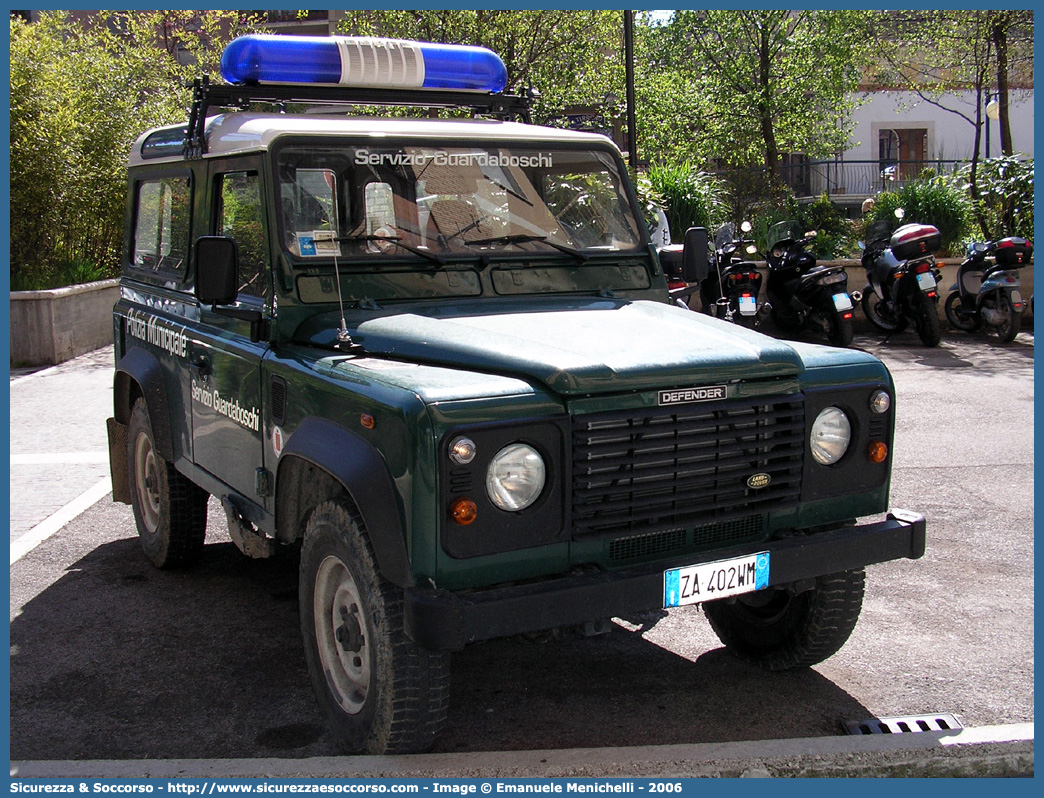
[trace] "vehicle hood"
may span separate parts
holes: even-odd
[[[678,307],[650,301],[603,300],[566,304],[543,300],[537,309],[519,306],[483,313],[480,307],[434,307],[390,314],[377,312],[369,318],[354,318],[350,324],[354,340],[363,346],[367,354],[499,374],[508,374],[535,380],[562,396],[693,385],[794,375],[804,370],[801,358],[793,347],[764,335]]]

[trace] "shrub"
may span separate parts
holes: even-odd
[[[825,194],[810,203],[801,205],[791,196],[779,204],[764,205],[756,211],[753,220],[753,235],[761,253],[767,246],[767,234],[770,227],[779,221],[796,220],[803,231],[815,230],[817,235],[808,245],[809,250],[819,259],[830,259],[849,256],[855,245],[855,228],[840,208],[830,201]]]
[[[239,18],[226,12],[103,12],[83,25],[70,19],[65,11],[41,12],[39,21],[30,25],[13,16],[10,21],[11,98],[10,103],[10,253],[12,286],[50,288],[118,273],[126,189],[126,163],[131,144],[143,130],[161,124],[183,121],[190,94],[184,80],[212,69],[222,20]],[[194,67],[183,67],[167,48],[176,42],[184,45],[199,61]]]
[[[894,212],[901,206],[905,212],[902,223],[920,223],[933,225],[939,229],[941,237],[941,254],[958,254],[959,244],[968,232],[971,208],[967,196],[959,185],[940,176],[911,181],[895,192],[884,192],[877,196],[873,210],[868,214],[866,222],[886,220],[893,224],[897,221]]]
[[[1033,159],[1024,160],[1014,155],[986,160],[979,164],[976,180],[980,194],[976,209],[987,228],[984,234],[993,241],[1006,236],[1019,236],[1030,238],[1034,237],[1034,188]],[[969,176],[970,167],[965,167],[961,174],[966,180]]]
[[[698,170],[688,163],[673,165],[660,165],[649,167],[648,176],[652,191],[663,197],[664,207],[670,227],[673,242],[679,243],[683,240],[685,231],[691,226],[706,227],[712,232],[727,216],[727,206],[724,187],[718,179],[708,173]]]

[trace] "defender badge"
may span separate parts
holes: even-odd
[[[672,390],[660,390],[658,396],[658,405],[663,406],[720,400],[727,398],[727,385],[706,386]]]
[[[771,483],[772,479],[771,475],[764,473],[757,473],[748,478],[747,484],[751,489],[758,490],[768,486]]]

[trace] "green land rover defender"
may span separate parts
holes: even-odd
[[[925,522],[917,513],[887,512],[895,409],[891,375],[877,359],[857,351],[779,340],[671,304],[667,284],[618,149],[603,136],[529,124],[526,100],[483,85],[379,84],[392,56],[409,64],[452,48],[397,41],[263,37],[236,39],[257,63],[300,42],[299,61],[318,62],[305,45],[333,42],[342,61],[342,79],[232,75],[229,84],[198,83],[188,123],[143,133],[131,151],[120,299],[114,308],[115,379],[109,442],[115,500],[131,504],[145,554],[159,568],[185,566],[203,549],[209,496],[222,503],[232,539],[249,557],[267,557],[281,547],[300,548],[300,620],[311,681],[339,745],[351,752],[402,753],[429,748],[447,718],[450,653],[476,641],[626,616],[635,612],[700,604],[721,641],[738,656],[770,669],[808,667],[842,647],[860,615],[866,565],[923,555]],[[469,109],[470,117],[437,110],[424,117],[347,115],[353,105]],[[694,229],[685,252],[686,276],[694,283],[707,266],[706,234]],[[377,60],[353,67],[356,50]]]

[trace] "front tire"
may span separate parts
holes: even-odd
[[[871,324],[881,332],[890,333],[900,332],[906,328],[906,319],[900,314],[896,314],[886,301],[879,298],[870,286],[867,286],[863,293],[861,304],[862,310]]]
[[[949,323],[953,328],[966,332],[975,332],[981,325],[981,319],[978,314],[961,313],[962,300],[959,292],[955,291],[947,296],[944,305],[944,313]]]
[[[839,651],[853,631],[861,611],[865,585],[865,571],[860,569],[817,577],[813,589],[792,595],[783,587],[769,589],[731,599],[708,602],[703,607],[712,628],[724,645],[739,658],[768,670],[779,671],[807,667],[818,664]]]
[[[138,398],[133,406],[128,426],[128,462],[133,514],[143,549],[152,563],[160,569],[181,567],[192,563],[202,552],[206,531],[208,494],[181,474],[157,452],[147,406],[143,398]]]
[[[936,301],[923,292],[919,292],[914,299],[914,311],[915,323],[918,335],[925,346],[936,347],[941,341],[941,326]]]
[[[403,590],[381,577],[360,516],[339,502],[325,502],[315,509],[307,523],[300,561],[300,611],[305,653],[313,688],[338,745],[347,753],[398,754],[421,752],[429,748],[444,725],[448,711],[449,655],[426,650],[406,637],[404,630]]]

